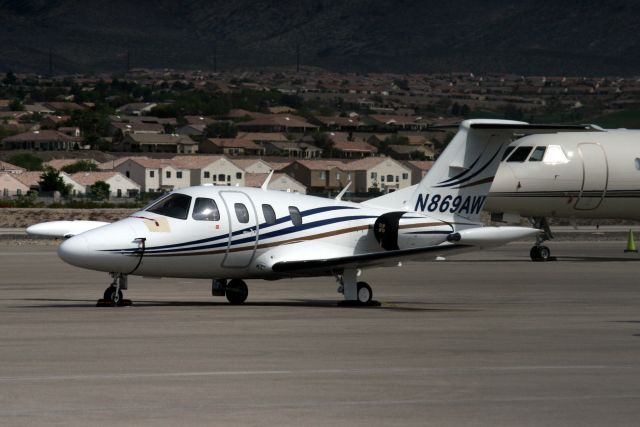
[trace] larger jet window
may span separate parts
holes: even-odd
[[[192,219],[200,221],[216,221],[220,220],[220,213],[217,205],[215,201],[211,199],[205,198],[196,198],[192,214]]]
[[[244,204],[240,203],[235,203],[234,206],[237,218],[240,223],[248,223],[249,221],[249,213],[247,208]]]
[[[190,205],[191,203],[191,197],[180,193],[174,193],[149,207],[147,211],[158,214],[183,220],[187,219]]]
[[[276,222],[276,215],[274,210],[272,206],[268,204],[263,204],[262,207],[263,212],[266,224],[271,225],[275,224]]]
[[[539,146],[541,147],[536,147],[533,152],[529,158],[529,161],[533,161],[537,162],[542,161],[546,148],[545,146]]]
[[[522,146],[515,149],[515,150],[507,160],[507,162],[524,162],[528,157],[533,147]]]
[[[298,226],[302,225],[302,217],[298,208],[294,206],[289,206],[289,211],[293,225]]]

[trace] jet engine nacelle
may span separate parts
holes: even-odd
[[[453,232],[453,228],[450,224],[411,212],[389,212],[378,217],[374,224],[374,235],[379,244],[386,250],[395,250],[422,247],[439,244],[445,241],[447,236]]]

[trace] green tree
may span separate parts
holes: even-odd
[[[15,75],[12,71],[8,71],[6,74],[5,78],[1,81],[6,85],[14,85],[17,81],[17,79]]]
[[[226,122],[216,122],[206,126],[205,130],[205,134],[207,137],[224,138],[235,138],[238,132],[237,128],[234,123]]]
[[[49,168],[42,174],[39,183],[40,190],[44,192],[51,192],[58,191],[61,195],[66,196],[69,194],[69,189],[65,183],[59,171],[52,168]]]
[[[11,156],[8,160],[8,162],[26,169],[30,171],[35,171],[42,170],[42,159],[30,153],[22,153]]]
[[[333,151],[335,147],[335,142],[330,138],[328,134],[320,132],[317,132],[311,135],[314,141],[315,145],[323,150],[323,156],[329,158],[333,157]]]
[[[80,160],[74,163],[63,167],[62,170],[67,173],[71,174],[79,172],[88,172],[97,170],[97,165],[93,162],[86,160]]]
[[[93,199],[100,200],[104,200],[109,199],[110,193],[110,185],[103,181],[96,181],[93,185],[89,186],[88,192]]]
[[[22,103],[19,99],[13,99],[9,104],[9,109],[12,111],[22,111],[24,110],[24,106]]]

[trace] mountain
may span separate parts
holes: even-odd
[[[633,0],[606,2],[591,0],[486,0],[482,1],[462,0],[352,0],[345,2],[330,0],[211,1],[199,0],[146,0],[137,2],[120,0],[0,0],[0,71],[47,71],[50,48],[56,73],[124,70],[128,51],[131,67],[176,68],[212,68],[215,56],[219,69],[292,65],[296,63],[296,49],[299,45],[301,63],[338,70],[412,72],[460,71],[568,75],[637,74],[640,67],[640,37],[636,26],[640,16],[640,2]]]

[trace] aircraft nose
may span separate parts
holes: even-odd
[[[66,240],[58,247],[58,254],[61,259],[70,264],[78,266],[82,266],[82,261],[90,255],[88,241],[83,235],[77,235]]]

